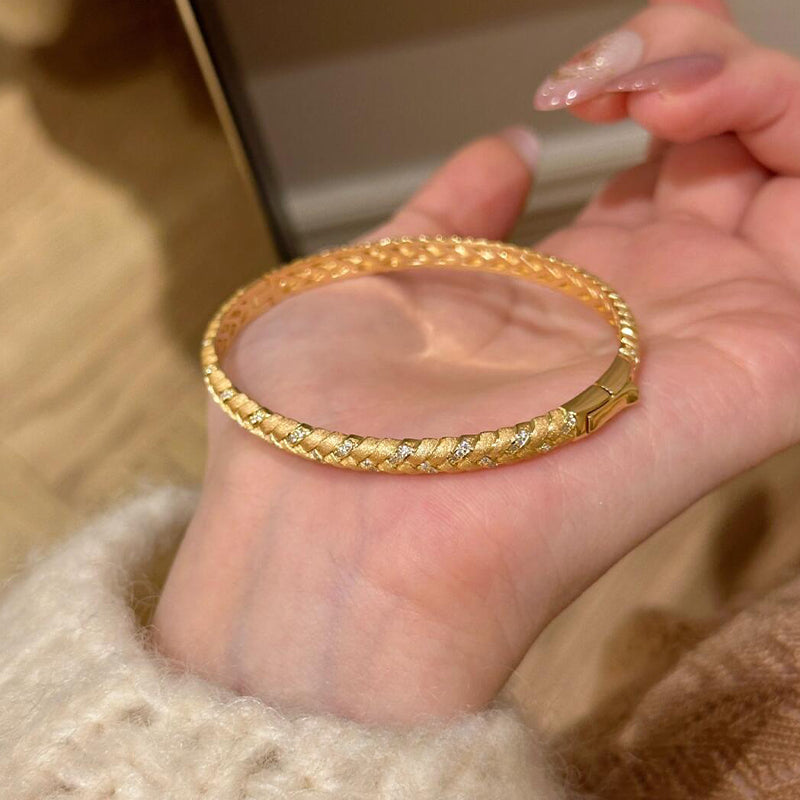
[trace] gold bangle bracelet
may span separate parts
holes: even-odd
[[[248,431],[290,453],[325,464],[360,471],[412,474],[452,473],[489,468],[524,461],[591,433],[639,397],[632,379],[640,357],[636,323],[625,301],[604,282],[572,264],[515,245],[456,237],[406,237],[350,246],[301,258],[267,274],[236,292],[211,319],[202,344],[201,359],[205,382],[213,398],[228,415]],[[473,434],[417,439],[382,438],[342,433],[304,423],[268,409],[234,386],[221,367],[221,362],[235,337],[248,323],[289,296],[329,283],[370,274],[402,271],[417,268],[467,270],[507,275],[528,280],[571,296],[591,307],[617,329],[618,351],[609,369],[587,389],[552,411],[509,427]]]

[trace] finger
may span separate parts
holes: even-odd
[[[572,115],[584,121],[599,124],[613,123],[627,118],[628,114],[627,96],[619,93],[604,93],[569,108]]]
[[[800,62],[785,54],[757,46],[730,24],[709,14],[679,5],[660,5],[647,10],[631,21],[630,28],[647,43],[645,56],[652,90],[628,92],[628,115],[654,135],[672,142],[692,142],[730,132],[736,133],[755,158],[773,172],[800,175],[800,150],[797,146],[796,132],[800,126]],[[710,55],[719,58],[719,68],[715,73],[706,59],[706,73],[692,76],[683,71]],[[636,82],[637,76],[630,74],[621,81],[629,87]],[[611,83],[619,85],[620,78]]]
[[[797,178],[776,177],[762,188],[749,208],[739,230],[744,238],[750,241],[763,253],[768,256],[772,264],[800,288],[800,269],[798,269],[797,222],[797,210],[800,206],[800,182]]]
[[[577,225],[610,225],[626,228],[636,227],[647,223],[655,219],[654,202],[654,195],[661,167],[657,160],[651,160],[620,173],[610,180],[589,202],[575,220]]]
[[[548,79],[537,92],[536,105],[540,108],[570,107],[585,104],[580,113],[585,118],[607,116],[608,104],[593,107],[588,101],[609,92],[621,92],[627,103],[627,114],[657,137],[673,142],[691,142],[729,132],[735,132],[756,158],[773,172],[800,175],[800,148],[796,148],[796,131],[800,125],[800,62],[787,55],[757,46],[718,14],[697,8],[695,3],[656,3],[629,21],[622,30],[601,39]]]
[[[650,0],[650,5],[654,6],[670,4],[680,4],[693,7],[714,15],[724,20],[732,22],[733,17],[727,3],[723,0]]]
[[[571,109],[571,113],[578,118],[595,124],[617,122],[627,117],[628,113],[627,95],[623,93],[614,93],[604,92],[598,96],[575,106]],[[733,18],[725,0],[650,0],[650,6],[680,3],[700,9],[729,22],[733,22]],[[648,148],[647,160],[660,160],[666,153],[669,147],[669,143],[653,135]]]
[[[569,108],[570,113],[578,119],[595,124],[606,124],[618,122],[628,117],[628,94],[617,92],[605,92]],[[656,137],[650,137],[647,160],[658,160],[670,144]]]
[[[754,198],[771,174],[753,158],[735,135],[728,134],[672,146],[663,157],[654,196],[654,209],[659,218],[685,218],[702,221],[730,233],[737,230]]]
[[[367,240],[406,235],[458,235],[494,239],[503,239],[513,227],[524,207],[538,162],[539,142],[536,136],[526,128],[514,127],[493,136],[482,138],[467,145],[450,158],[408,202],[386,223],[362,238]]]
[[[648,145],[646,157],[648,161],[658,161],[662,160],[669,150],[672,144],[660,138],[651,137]]]
[[[723,0],[651,0],[651,8],[635,17],[621,29],[595,40],[548,76],[537,89],[534,99],[534,107],[540,110],[571,108],[577,116],[597,122],[610,121],[612,115],[622,119],[624,109],[620,104],[614,105],[602,99],[612,81],[653,60],[651,43],[637,28],[637,23],[648,15],[652,16],[663,10],[698,16],[725,22],[734,30]],[[667,30],[662,32],[662,39],[673,32]]]
[[[585,121],[596,123],[607,123],[619,121],[627,117],[627,96],[619,93],[605,93],[574,106],[570,111],[573,115]],[[679,3],[700,9],[732,23],[733,18],[725,0],[650,0],[650,6]],[[668,144],[653,136],[647,159],[655,159],[660,158]]]

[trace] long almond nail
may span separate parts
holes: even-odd
[[[537,90],[534,101],[535,108],[542,110],[553,110],[563,108],[601,94],[610,81],[633,70],[641,61],[644,51],[644,43],[641,37],[633,31],[621,30],[602,38],[578,54],[547,78]]]
[[[724,62],[721,57],[711,54],[698,54],[660,60],[635,69],[608,82],[605,87],[605,92],[636,92],[658,90],[664,91],[685,90],[699,86],[717,75],[723,68]]]

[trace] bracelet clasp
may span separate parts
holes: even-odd
[[[563,405],[566,410],[576,415],[576,439],[592,433],[625,408],[638,400],[639,393],[638,388],[632,381],[634,366],[631,362],[621,356],[617,356],[611,366],[595,383]]]

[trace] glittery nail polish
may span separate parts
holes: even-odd
[[[570,106],[602,93],[611,80],[633,70],[641,61],[644,50],[643,39],[634,31],[622,30],[603,37],[579,53],[547,78],[537,90],[533,105],[540,110],[554,110]]]
[[[724,61],[720,56],[709,54],[696,54],[665,59],[647,64],[615,78],[606,84],[605,91],[614,92],[637,92],[658,90],[665,91],[686,90],[698,86],[716,76],[723,69]]]

